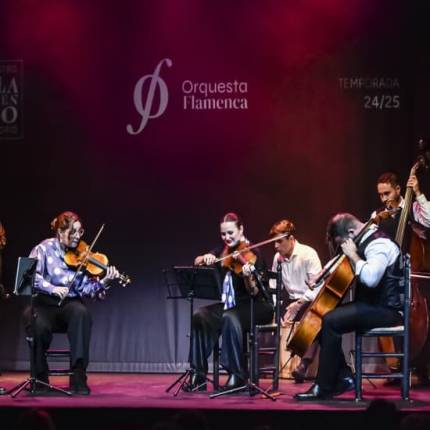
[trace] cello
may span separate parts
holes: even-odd
[[[341,252],[327,265],[315,282],[314,288],[322,285],[318,294],[310,306],[307,308],[302,317],[295,332],[287,344],[287,348],[294,355],[303,356],[314,341],[321,329],[323,316],[333,310],[342,300],[345,296],[355,278],[355,274],[348,258]],[[384,211],[369,219],[358,234],[354,239],[354,244],[358,245],[365,234],[373,224],[378,223],[381,217],[389,216],[390,212],[387,210]]]

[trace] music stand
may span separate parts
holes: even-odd
[[[34,396],[37,392],[37,386],[40,385],[67,395],[71,396],[72,393],[40,380],[35,377],[35,362],[34,335],[34,322],[37,317],[33,305],[33,299],[35,295],[34,290],[34,283],[37,263],[37,259],[26,257],[19,257],[17,266],[14,290],[15,295],[30,297],[30,317],[31,337],[25,338],[29,341],[30,347],[30,378],[28,378],[11,389],[7,391],[14,399],[21,391],[30,386],[30,391]]]
[[[194,311],[194,298],[221,301],[222,287],[221,278],[218,270],[211,267],[183,266],[174,266],[172,269],[163,271],[165,282],[168,289],[168,299],[185,299],[189,301],[190,307],[190,330],[189,339],[190,337],[189,360],[191,364],[192,360],[192,351],[193,337],[192,322]],[[189,382],[196,369],[190,367],[185,371],[165,390],[169,392],[175,385],[180,384],[173,395],[176,396],[183,387]],[[208,382],[213,382],[206,376],[206,381],[193,389],[193,392],[197,390]]]
[[[267,398],[276,401],[276,398],[266,390],[260,387],[256,382],[256,375],[258,371],[256,368],[257,359],[256,358],[257,351],[256,350],[257,345],[256,334],[255,311],[255,296],[251,295],[250,304],[250,327],[248,345],[249,343],[249,361],[250,365],[248,382],[241,386],[209,395],[210,399],[226,395],[246,391],[252,396],[258,393]],[[253,273],[256,280],[257,287],[262,294],[266,297],[268,293],[261,275],[255,270]],[[279,306],[279,301],[278,290],[280,290],[280,285],[281,279],[279,274],[277,280],[277,306]],[[278,326],[276,336],[278,336],[280,326]],[[278,264],[278,273],[280,273],[280,267]],[[279,361],[277,357],[275,361]]]

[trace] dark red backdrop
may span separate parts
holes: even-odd
[[[427,133],[428,57],[425,11],[411,2],[359,0],[307,1],[188,1],[166,0],[117,2],[49,0],[42,1],[4,0],[0,7],[0,60],[23,60],[22,101],[23,139],[0,139],[2,170],[1,219],[8,231],[9,244],[5,253],[7,287],[12,288],[16,260],[49,234],[49,221],[60,211],[70,209],[82,214],[90,238],[103,221],[107,227],[97,247],[111,256],[111,261],[134,278],[129,290],[113,290],[105,304],[92,304],[95,322],[92,351],[93,369],[163,371],[181,368],[187,360],[187,307],[166,301],[161,269],[175,264],[190,264],[195,256],[211,247],[218,241],[218,219],[227,211],[237,211],[245,219],[247,234],[254,241],[263,240],[273,222],[286,216],[297,223],[299,240],[314,246],[325,260],[324,228],[329,217],[337,211],[351,211],[364,219],[378,203],[374,183],[381,171],[396,169],[405,181],[418,137]],[[246,82],[247,93],[232,96],[246,98],[247,110],[195,110],[183,108],[183,81],[198,82]],[[149,119],[141,134],[130,135],[125,126],[139,127],[140,118],[132,100],[137,80],[152,73],[164,57],[172,60],[171,68],[164,64],[160,73],[168,92],[167,106],[161,117]],[[19,316],[23,298],[0,304],[2,348],[0,358],[3,367],[25,367],[27,358]],[[363,80],[365,88],[346,88],[361,78],[394,79],[399,85],[379,89]],[[157,112],[160,100],[160,86],[156,87],[151,113]],[[383,97],[398,97],[400,107],[381,102]],[[149,78],[141,91],[144,105],[149,92]],[[263,251],[269,261],[273,251],[268,247]]]

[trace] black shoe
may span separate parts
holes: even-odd
[[[341,379],[336,386],[336,388],[334,394],[336,396],[343,394],[343,393],[351,391],[355,389],[355,383],[354,378],[350,377],[346,377],[342,379]]]
[[[308,366],[307,362],[303,360],[302,360],[301,361],[294,371],[293,370],[292,375],[295,381],[295,383],[302,383],[304,382]]]
[[[70,390],[73,394],[80,395],[89,395],[90,393],[90,389],[87,384],[87,376],[85,371],[81,369],[75,369],[70,377]]]
[[[296,400],[303,401],[308,401],[323,400],[330,399],[333,397],[333,393],[325,392],[323,392],[318,384],[313,384],[306,392],[302,393],[298,393],[294,395],[294,399]]]
[[[245,380],[237,375],[233,373],[231,374],[230,374],[227,381],[225,385],[224,385],[219,388],[223,391],[225,391],[237,388],[245,385]]]
[[[183,390],[187,392],[204,391],[208,390],[207,389],[207,381],[206,376],[204,373],[198,372],[193,372],[190,379],[190,382],[183,385]]]

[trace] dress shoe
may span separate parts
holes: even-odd
[[[90,393],[90,389],[87,384],[87,376],[85,370],[81,369],[75,369],[70,377],[70,390],[73,394],[78,395],[89,395]]]
[[[333,393],[325,392],[323,392],[318,384],[313,384],[306,392],[302,393],[298,393],[294,395],[294,399],[301,401],[309,401],[322,400],[329,399],[333,397]]]
[[[228,378],[226,384],[220,387],[222,391],[225,391],[237,388],[245,385],[245,380],[237,375],[233,373],[231,373]]]
[[[301,360],[301,361],[294,371],[292,371],[292,375],[295,381],[295,383],[302,383],[304,382],[308,366],[307,362],[303,360]]]
[[[343,378],[337,383],[336,388],[334,394],[336,396],[343,394],[343,393],[351,391],[355,389],[355,382],[353,377],[347,377]]]
[[[183,390],[187,392],[202,391],[206,391],[207,389],[207,381],[206,376],[204,373],[198,372],[193,372],[191,376],[190,381],[190,382],[185,384],[184,383]]]

